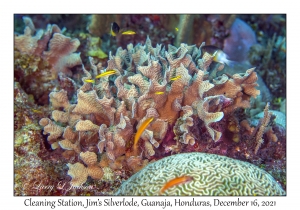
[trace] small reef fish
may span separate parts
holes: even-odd
[[[112,24],[111,22],[111,28],[110,33],[112,36],[116,36],[119,32],[120,28],[117,23],[113,22]]]
[[[164,92],[158,91],[154,93],[157,95],[161,95],[165,93]]]
[[[224,64],[227,64],[229,67],[234,61],[229,60],[227,54],[217,47],[210,45],[208,45],[206,46],[201,47],[202,54],[204,54],[206,52],[213,56],[213,61]]]
[[[146,119],[140,126],[136,133],[134,140],[134,144],[133,146],[135,152],[137,148],[137,144],[140,137],[143,132],[146,128],[154,119],[153,117]]]
[[[132,35],[136,34],[136,32],[132,30],[128,30],[123,32],[120,34],[127,35]]]
[[[84,82],[91,83],[95,83],[95,80],[91,79],[87,79],[83,81],[86,81]]]
[[[114,70],[107,70],[107,71],[96,76],[96,79],[98,79],[105,76],[109,76],[114,74],[117,72]]]
[[[193,179],[193,177],[189,176],[184,176],[186,175],[178,177],[177,177],[167,182],[161,189],[159,193],[161,195],[168,189],[174,186],[191,182]]]
[[[118,34],[125,35],[133,35],[137,33],[133,30],[127,29],[120,29],[120,28],[116,22],[114,22],[111,24],[111,28],[110,32],[111,36],[117,36]]]
[[[179,30],[176,26],[175,29],[177,33]]]
[[[182,77],[179,75],[175,77],[173,77],[169,80],[174,81],[180,79]]]
[[[35,113],[42,114],[43,112],[39,110],[33,109],[31,110]]]

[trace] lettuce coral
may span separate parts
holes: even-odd
[[[243,108],[248,107],[250,98],[258,95],[259,91],[255,89],[257,78],[254,69],[249,69],[243,74],[236,74],[229,78],[223,78],[212,83],[208,78],[207,68],[212,61],[207,55],[201,58],[201,49],[193,45],[181,44],[179,48],[169,45],[167,50],[160,45],[152,46],[149,36],[144,45],[139,44],[135,46],[131,44],[125,49],[119,48],[114,56],[110,52],[106,70],[90,58],[91,71],[86,70],[82,64],[83,84],[77,91],[77,102],[73,104],[69,101],[65,90],[50,93],[50,101],[53,108],[52,117],[54,122],[47,118],[43,119],[40,124],[44,127],[44,131],[51,134],[49,138],[53,141],[57,141],[62,149],[73,151],[77,154],[84,152],[92,152],[102,157],[99,168],[92,168],[95,173],[105,172],[104,168],[109,166],[112,170],[127,167],[135,172],[146,165],[148,160],[162,156],[161,144],[165,144],[173,128],[177,142],[173,140],[180,149],[180,144],[187,145],[198,145],[199,137],[195,137],[192,128],[195,121],[201,121],[205,128],[207,140],[219,141],[223,133],[218,124],[225,116],[229,115],[239,107]],[[103,176],[93,175],[85,169],[82,175],[78,174],[76,169],[84,166],[78,165],[69,165],[69,173],[78,185],[84,183],[89,174],[93,179]],[[137,152],[132,149],[134,134],[142,123],[150,117],[154,119],[146,128],[139,139]],[[96,75],[112,69],[117,72],[113,75],[96,79]],[[95,78],[95,84],[85,81]],[[49,131],[49,124],[54,128]],[[69,52],[73,52],[74,48],[70,48]]]

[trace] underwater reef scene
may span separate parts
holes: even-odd
[[[57,195],[107,196],[118,195],[232,195],[238,196],[286,195],[286,16],[279,14],[254,15],[204,14],[120,14],[66,15],[15,14],[14,19],[14,196]]]

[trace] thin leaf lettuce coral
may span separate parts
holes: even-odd
[[[51,103],[54,109],[64,108],[69,117],[74,116],[72,123],[64,119],[65,126],[60,133],[71,133],[79,138],[72,140],[70,149],[76,149],[77,154],[81,151],[93,152],[106,159],[105,167],[109,166],[113,169],[127,166],[135,172],[145,166],[147,161],[159,155],[160,145],[164,143],[169,127],[175,126],[180,130],[177,134],[178,144],[188,144],[193,145],[200,140],[195,138],[190,128],[196,118],[203,122],[208,132],[208,137],[215,141],[220,140],[223,132],[212,126],[212,123],[216,124],[238,107],[245,107],[239,103],[233,103],[238,95],[224,95],[219,93],[228,91],[226,85],[220,86],[211,83],[207,78],[205,69],[201,69],[206,61],[200,62],[201,49],[194,46],[189,46],[182,43],[179,48],[169,45],[167,51],[159,45],[153,48],[148,37],[145,46],[139,44],[135,46],[128,45],[126,50],[119,47],[115,55],[110,54],[106,69],[94,63],[93,59],[89,59],[93,71],[89,71],[82,65],[83,74],[90,80],[106,70],[113,70],[117,73],[108,77],[96,79],[94,84],[83,82],[77,93],[77,103],[71,104],[67,98],[64,90],[50,93]],[[240,92],[242,100],[246,102],[260,93],[255,89],[257,78],[253,68],[244,75],[234,75],[233,79],[227,79],[224,83],[233,82],[237,92]],[[153,117],[152,121],[142,133],[137,145],[137,151],[133,152],[133,142],[134,136],[143,120]],[[58,110],[54,110],[53,118],[55,122],[50,121],[54,124],[58,123],[60,118],[56,117]],[[69,149],[61,143],[67,140],[64,134],[63,139],[59,141],[62,148]],[[186,113],[185,117],[180,117],[182,112]],[[138,168],[130,164],[139,164]],[[163,92],[163,94],[154,94],[158,92]],[[198,67],[196,63],[202,64]],[[174,76],[178,79],[173,80]]]

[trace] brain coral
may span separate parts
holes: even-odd
[[[163,195],[212,195],[227,196],[231,195],[235,196],[248,195],[285,195],[285,191],[280,186],[273,178],[273,177],[263,170],[247,162],[244,162],[226,157],[212,154],[200,153],[185,153],[174,155],[167,157],[148,165],[143,169],[124,182],[116,193],[116,195],[159,195],[159,193],[164,184],[176,177],[185,176],[189,176],[193,177],[193,181],[183,184],[171,187],[164,192]]]

